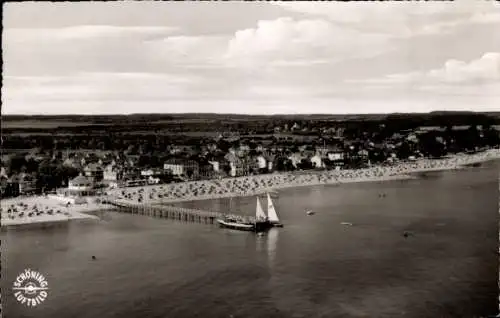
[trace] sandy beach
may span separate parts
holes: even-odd
[[[283,188],[322,185],[336,185],[344,183],[383,181],[413,178],[412,173],[419,172],[455,169],[462,169],[466,165],[477,163],[500,158],[500,150],[495,149],[472,155],[457,155],[449,158],[437,160],[421,159],[417,161],[400,163],[391,166],[375,167],[353,170],[309,171],[287,173],[280,173],[213,180],[196,181],[161,185],[114,189],[108,191],[108,198],[119,202],[134,203],[160,204],[240,196],[250,196],[278,190]],[[12,198],[1,200],[1,222],[2,227],[40,223],[67,222],[71,220],[86,219],[100,220],[98,217],[89,213],[111,208],[111,206],[97,203],[94,197],[89,197],[86,204],[69,204],[50,196],[33,196]]]
[[[2,227],[40,223],[66,222],[71,220],[86,219],[92,219],[99,220],[99,217],[87,213],[101,210],[106,208],[106,206],[91,201],[85,204],[80,204],[66,205],[63,201],[44,196],[32,196],[30,197],[19,197],[6,199],[1,201],[1,223]]]
[[[413,178],[412,173],[456,169],[463,169],[467,165],[500,158],[500,149],[494,149],[472,155],[460,154],[448,158],[435,160],[427,159],[421,159],[411,162],[403,162],[388,166],[380,166],[363,169],[349,170],[314,171],[287,173],[280,173],[213,180],[196,181],[163,185],[148,186],[119,189],[108,191],[109,197],[121,202],[134,203],[162,204],[186,201],[202,200],[238,196],[250,196],[285,188],[293,187],[349,183],[356,182],[363,182],[384,181]]]

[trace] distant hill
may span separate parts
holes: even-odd
[[[270,125],[293,121],[301,121],[349,123],[370,122],[390,123],[398,127],[433,126],[483,124],[500,125],[500,112],[484,112],[486,113],[459,111],[437,111],[428,113],[361,114],[287,114],[265,115],[226,114],[208,113],[151,114],[109,115],[2,115],[2,130],[7,133],[9,131],[38,131],[52,129],[67,129],[72,128],[104,130],[109,126],[134,129],[144,128],[148,130],[165,129],[182,126],[186,127],[203,126],[214,124],[210,128],[217,126],[229,124],[245,125],[245,121],[252,127],[262,124]]]
[[[483,112],[461,111],[436,111],[428,113],[401,113],[379,114],[285,114],[263,115],[230,114],[208,113],[166,113],[168,114],[141,113],[125,115],[115,114],[117,115],[81,115],[77,114],[71,115],[2,115],[3,121],[34,120],[67,121],[67,120],[89,122],[107,122],[137,120],[151,120],[160,121],[186,119],[222,119],[245,120],[274,119],[320,120],[380,120],[392,116],[416,117],[439,116],[446,116],[450,115],[457,116],[465,116],[479,114],[500,118],[500,112]]]

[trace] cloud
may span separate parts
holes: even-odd
[[[31,41],[61,41],[76,40],[98,38],[123,37],[136,35],[143,36],[151,35],[155,36],[168,34],[178,30],[174,27],[150,26],[122,26],[100,25],[80,25],[61,28],[8,28],[4,30],[4,37],[10,41],[22,42]]]
[[[144,42],[144,48],[150,52],[149,55],[153,55],[163,60],[165,64],[175,65],[177,67],[182,67],[186,66],[192,68],[198,68],[221,67],[222,59],[226,44],[229,38],[228,36],[193,36],[177,35]]]
[[[431,71],[428,73],[428,77],[447,82],[459,83],[466,82],[489,81],[496,81],[500,79],[500,53],[494,52],[484,54],[481,58],[472,61],[468,63],[466,62],[455,60],[448,60],[445,64],[443,68]]]
[[[461,25],[473,23],[500,23],[499,11],[500,7],[494,3],[482,2],[459,1],[452,4],[444,2],[421,3],[417,2],[407,3],[389,2],[365,3],[361,6],[355,3],[305,2],[280,2],[272,3],[293,12],[299,12],[318,17],[322,17],[343,26],[365,31],[380,32],[398,37],[411,37],[421,35],[429,35],[442,33]]]
[[[239,5],[224,6],[225,14],[233,19],[209,18],[204,5],[192,9],[180,4],[174,13],[170,8],[167,19],[152,6],[149,12],[155,11],[155,20],[137,5],[108,18],[111,7],[105,12],[87,5],[85,11],[67,3],[63,11],[57,6],[51,6],[52,10],[20,9],[10,18],[11,24],[20,27],[4,29],[4,80],[2,99],[10,112],[25,112],[30,105],[33,110],[59,112],[215,111],[232,112],[294,112],[294,108],[304,112],[362,112],[374,107],[402,111],[406,105],[421,109],[443,105],[468,105],[479,98],[489,107],[498,78],[498,53],[490,53],[471,61],[485,52],[500,52],[491,32],[487,32],[498,19],[500,11],[490,10],[492,6],[436,4],[366,3],[361,6],[353,3],[276,3],[265,15],[263,9],[251,10]],[[39,20],[33,18],[38,11],[45,13]],[[472,45],[463,40],[464,36],[472,41]],[[126,18],[137,13],[132,20]]]
[[[351,57],[372,55],[384,50],[384,46],[387,42],[387,38],[383,35],[372,33],[363,33],[353,30],[339,27],[323,19],[310,19],[298,20],[288,17],[285,17],[273,20],[259,20],[256,27],[237,31],[229,42],[225,56],[229,63],[236,63],[242,65],[249,63],[251,65],[257,62],[277,63],[293,65],[295,60],[297,65],[303,65],[306,59],[328,61],[332,62],[341,60],[347,56]]]
[[[83,72],[68,76],[5,76],[2,90],[2,98],[6,103],[6,107],[9,107],[9,102],[14,101],[69,101],[80,100],[84,101],[111,100],[153,100],[158,99],[181,98],[189,93],[189,86],[195,84],[199,79],[193,76],[175,76],[164,74],[136,73],[108,73],[104,72],[94,73]]]
[[[489,52],[477,59],[467,62],[451,59],[445,62],[443,67],[424,72],[413,72],[402,74],[396,74],[388,75],[382,78],[362,80],[346,81],[353,83],[378,84],[406,84],[422,84],[426,83],[441,84],[482,84],[485,82],[500,81],[500,53],[496,52]]]
[[[469,21],[473,23],[496,23],[496,24],[500,23],[500,16],[499,7],[495,7],[497,12],[482,12],[476,13],[471,17]]]
[[[176,28],[167,26],[113,26],[91,25],[78,25],[61,28],[21,28],[5,29],[3,38],[4,70],[8,75],[16,76],[25,75],[65,75],[84,71],[93,72],[97,71],[124,72],[152,72],[163,65],[157,63],[165,58],[157,57],[158,53],[148,48],[147,42],[164,38],[176,31]],[[159,73],[165,70],[160,68]]]

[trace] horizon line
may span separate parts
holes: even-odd
[[[263,113],[259,114],[237,113],[200,112],[173,113],[171,112],[159,113],[161,112],[139,113],[96,113],[92,114],[72,113],[63,113],[45,114],[41,113],[27,114],[13,113],[5,114],[1,114],[2,117],[13,116],[33,117],[40,116],[83,116],[87,117],[94,116],[126,116],[149,115],[226,115],[255,117],[268,116],[355,116],[378,115],[387,115],[400,114],[417,115],[437,113],[464,113],[477,114],[500,113],[500,111],[485,111],[463,110],[431,110],[433,111],[421,112],[396,112],[364,113],[275,113],[267,114]]]

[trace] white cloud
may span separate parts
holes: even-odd
[[[448,60],[445,64],[443,68],[431,71],[428,73],[428,77],[447,82],[459,83],[464,82],[487,81],[495,81],[500,79],[500,53],[492,52],[484,54],[481,58],[472,61],[468,63],[466,62],[455,60]]]
[[[4,29],[3,45],[4,71],[8,75],[14,76],[25,75],[65,75],[83,71],[109,71],[116,72],[139,71],[151,72],[158,68],[157,62],[159,59],[154,52],[148,49],[145,41],[161,38],[167,36],[173,32],[174,28],[159,26],[131,26],[127,27],[117,26],[91,26],[85,25],[60,28],[31,29]]]
[[[197,83],[198,78],[193,76],[175,76],[164,74],[138,73],[91,73],[83,72],[68,76],[33,77],[25,76],[18,77],[14,76],[5,76],[2,90],[2,99],[6,102],[5,106],[9,108],[9,102],[16,101],[56,101],[64,100],[68,101],[81,100],[91,101],[96,100],[145,100],[181,98],[189,93],[189,86]]]
[[[268,21],[259,21],[256,27],[237,31],[229,42],[225,58],[231,63],[243,65],[247,63],[251,65],[258,62],[292,64],[294,60],[303,65],[305,60],[339,61],[348,57],[370,56],[384,50],[388,39],[384,35],[371,33],[363,33],[353,30],[339,27],[323,19],[295,20],[287,16],[279,19]]]
[[[326,18],[333,22],[360,30],[385,33],[398,37],[410,37],[418,35],[428,35],[446,32],[460,25],[471,23],[500,23],[500,6],[492,2],[466,1],[459,1],[454,3],[440,2],[415,2],[401,3],[388,1],[388,2],[365,3],[361,5],[357,3],[307,2],[277,2],[273,4],[294,12],[299,12]]]
[[[4,37],[10,41],[22,42],[31,41],[62,41],[86,39],[132,36],[137,35],[141,36],[150,35],[165,35],[173,32],[178,29],[174,27],[148,26],[121,26],[99,25],[80,25],[61,28],[8,28],[4,30]]]
[[[360,5],[357,3],[350,3],[306,2],[277,2],[273,5],[277,5],[289,10],[304,13],[326,17],[331,20],[338,22],[357,23],[369,20],[379,20],[388,17],[392,19],[402,19],[401,15],[394,14],[406,12],[406,9],[401,4],[384,2],[380,3],[364,3]],[[428,7],[433,7],[429,5]]]
[[[493,10],[489,12],[480,12],[476,13],[471,17],[469,21],[473,23],[500,23],[500,10],[499,12],[500,7],[496,6],[496,12],[493,12]]]
[[[235,19],[208,19],[205,9],[175,11],[182,18],[149,20],[139,6],[113,17],[114,24],[128,24],[127,16],[136,12],[142,23],[151,26],[120,26],[100,25],[108,21],[106,15],[89,7],[76,23],[56,7],[43,17],[46,26],[65,25],[59,28],[35,28],[36,21],[15,23],[22,28],[3,30],[4,84],[2,90],[5,109],[14,112],[25,112],[29,106],[36,111],[49,106],[52,112],[87,112],[188,111],[295,112],[333,112],[401,111],[408,105],[420,109],[469,105],[472,101],[481,99],[488,108],[499,78],[498,53],[490,53],[473,62],[466,59],[483,53],[500,51],[491,33],[483,32],[499,19],[500,11],[486,10],[492,6],[459,5],[444,3],[347,3],[279,3],[273,14],[252,13],[239,6],[227,6],[227,15]],[[442,67],[427,72],[415,71],[433,68],[447,60]],[[464,34],[473,41],[472,45],[463,40]],[[348,77],[361,79],[357,81],[343,81]],[[101,14],[97,20],[92,17],[92,12]],[[179,27],[163,25],[166,21]],[[245,19],[234,18],[248,14]],[[53,18],[55,23],[46,23]]]
[[[187,65],[193,68],[199,67],[206,68],[214,65],[220,67],[223,53],[229,36],[189,36],[179,35],[177,36],[170,36],[160,39],[148,41],[144,43],[145,49],[149,51],[149,55],[154,55],[158,57],[168,64],[174,64],[177,66],[183,66]]]
[[[486,81],[496,81],[500,80],[500,53],[496,52],[490,52],[477,59],[467,62],[452,59],[445,62],[443,67],[425,72],[412,72],[404,74],[396,74],[388,75],[382,78],[374,79],[347,81],[353,83],[380,84],[422,84],[426,83],[441,84],[451,83],[460,84],[482,84]]]

